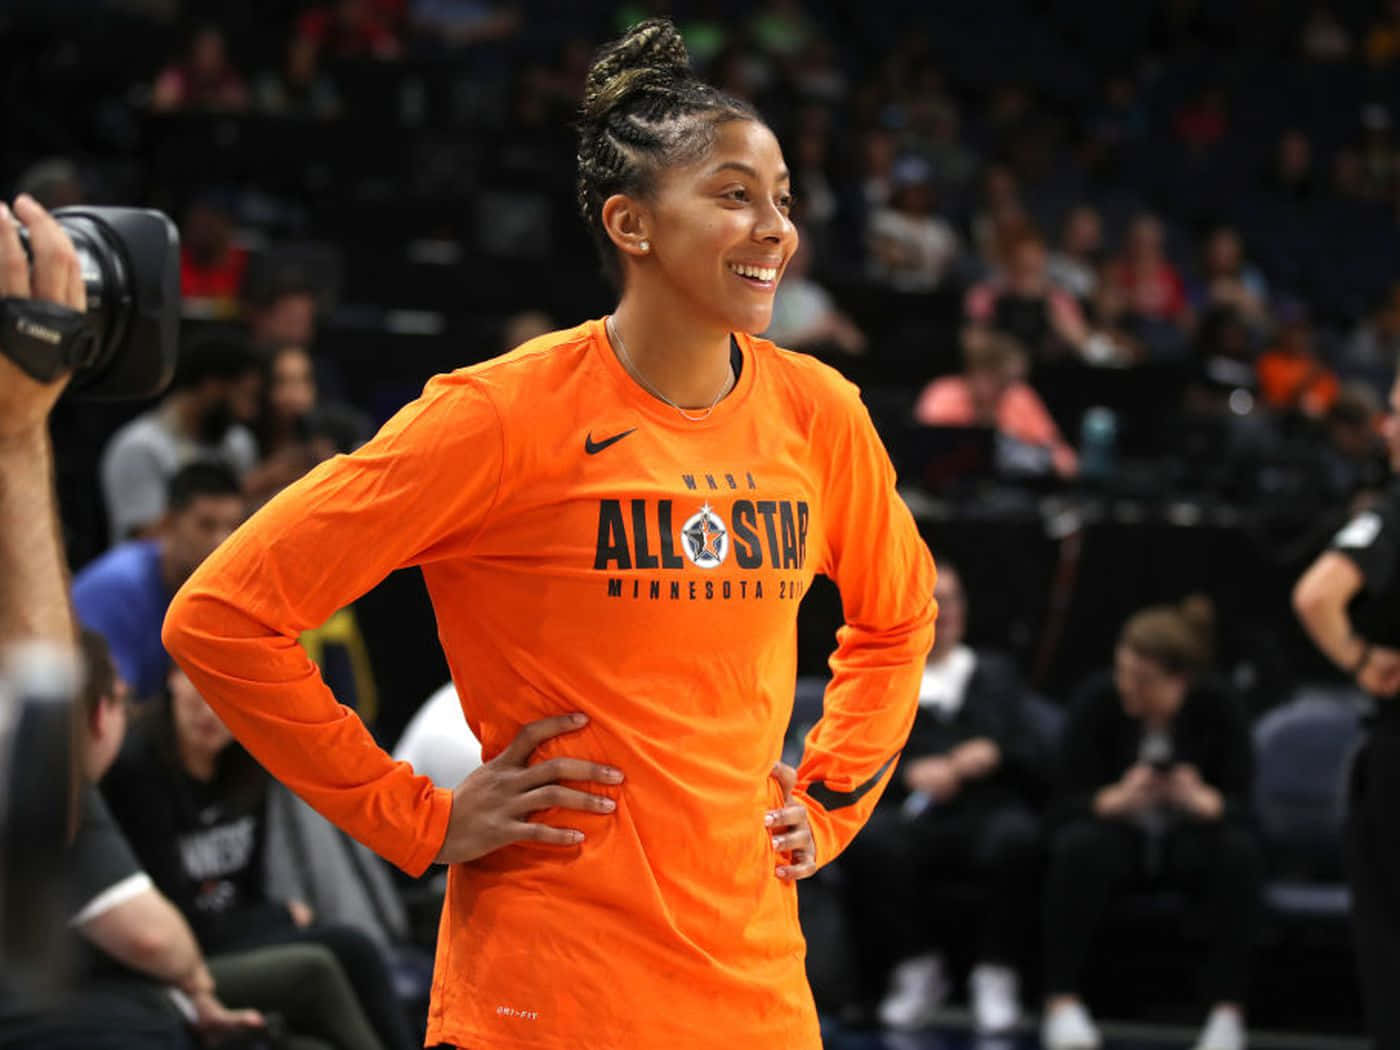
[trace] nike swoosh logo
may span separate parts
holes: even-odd
[[[635,427],[614,435],[599,442],[594,442],[591,437],[591,432],[586,436],[585,447],[586,454],[593,455],[599,453],[634,432],[637,428]]]

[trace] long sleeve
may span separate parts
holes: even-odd
[[[494,405],[472,377],[458,372],[432,380],[421,398],[403,409],[361,451],[326,462],[268,503],[204,564],[175,596],[162,632],[166,647],[235,735],[269,772],[334,824],[413,875],[426,869],[442,844],[450,814],[451,793],[386,755],[357,716],[337,702],[296,640],[397,569],[464,555],[495,502],[502,473],[505,440]]]
[[[841,593],[845,623],[837,634],[837,649],[829,660],[833,675],[825,695],[823,716],[808,734],[796,790],[808,807],[820,864],[828,863],[843,850],[871,814],[890,777],[914,720],[922,669],[933,640],[935,568],[910,512],[895,490],[894,472],[866,411],[852,390],[847,416],[831,444],[825,500],[826,541],[822,571],[835,581]]]

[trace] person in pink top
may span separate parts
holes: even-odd
[[[1002,434],[1023,443],[1047,449],[1055,472],[1065,478],[1076,476],[1079,467],[1075,451],[1064,439],[1040,398],[1025,380],[1025,352],[1015,340],[1001,333],[970,328],[964,343],[964,373],[937,378],[924,389],[916,405],[915,419],[922,424],[938,426],[993,426]]]

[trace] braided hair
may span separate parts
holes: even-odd
[[[578,128],[579,135],[577,196],[580,212],[594,239],[607,276],[620,287],[621,267],[602,220],[602,204],[615,193],[646,197],[654,189],[656,175],[663,168],[696,160],[712,147],[718,125],[733,120],[760,120],[753,107],[700,81],[689,68],[689,57],[680,33],[668,19],[647,19],[599,50],[588,73]]]

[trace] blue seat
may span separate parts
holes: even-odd
[[[1274,877],[1265,889],[1265,900],[1274,912],[1296,917],[1345,914],[1347,899],[1341,880],[1340,863],[1347,769],[1360,736],[1359,711],[1362,695],[1353,689],[1301,688],[1292,700],[1262,716],[1254,728],[1255,771],[1254,794],[1255,813]]]

